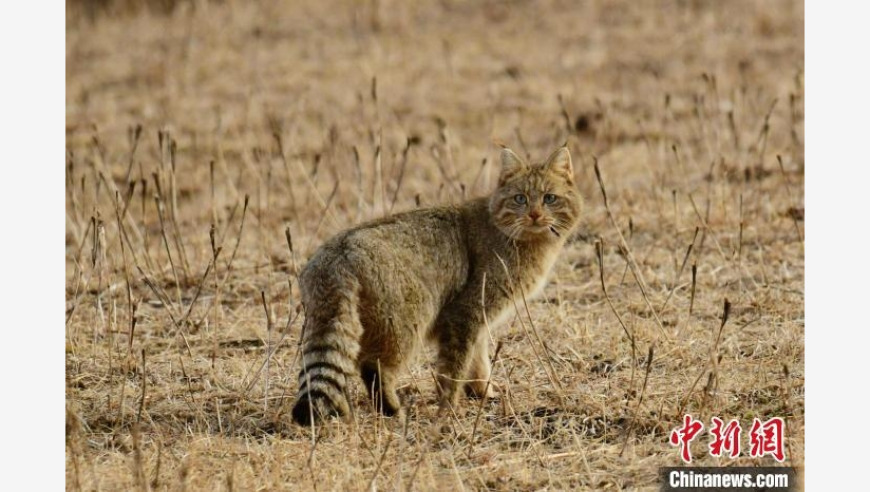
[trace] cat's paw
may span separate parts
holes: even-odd
[[[493,399],[501,396],[495,383],[491,381],[487,385],[486,381],[473,381],[465,384],[465,391],[467,396],[471,398],[478,398]]]

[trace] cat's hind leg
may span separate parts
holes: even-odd
[[[401,405],[400,400],[396,392],[396,386],[399,368],[393,365],[384,364],[379,360],[366,360],[361,363],[360,368],[361,374],[366,391],[370,396],[375,407],[379,412],[386,416],[393,416],[399,413],[401,409]]]

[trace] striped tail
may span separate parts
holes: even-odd
[[[363,331],[356,308],[357,288],[346,286],[328,286],[323,284],[324,279],[319,279],[305,300],[306,317],[303,329],[302,368],[299,374],[299,389],[292,413],[293,420],[301,425],[309,425],[329,417],[346,417],[350,410],[346,389],[348,378],[359,372],[356,363]]]

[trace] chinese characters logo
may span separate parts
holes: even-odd
[[[755,417],[749,432],[749,457],[759,458],[769,454],[779,462],[784,461],[784,420],[778,416],[763,422]],[[712,438],[708,445],[708,449],[711,456],[736,458],[740,455],[741,449],[740,437],[743,429],[737,420],[732,420],[726,423],[718,417],[712,417],[709,433]],[[692,463],[690,443],[701,434],[704,429],[704,423],[687,414],[684,418],[682,425],[671,432],[669,441],[672,446],[679,446],[682,460],[687,463]]]

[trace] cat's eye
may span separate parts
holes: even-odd
[[[544,195],[543,199],[543,203],[549,205],[555,203],[556,199],[556,195],[552,194],[549,193]]]
[[[516,194],[514,197],[514,201],[518,204],[523,205],[527,203],[527,197],[523,194]]]

